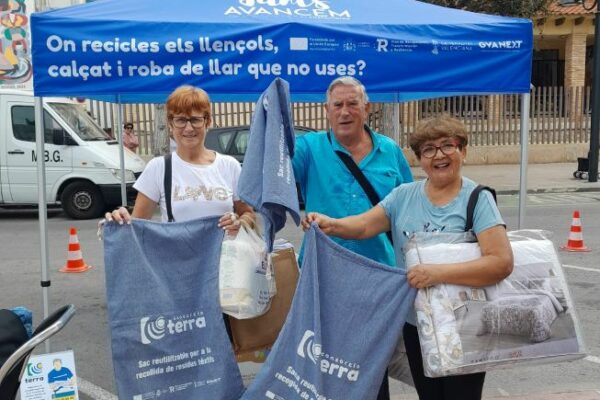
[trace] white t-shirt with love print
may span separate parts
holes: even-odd
[[[241,169],[239,162],[233,157],[216,153],[216,157],[212,164],[208,165],[191,164],[181,159],[176,152],[172,152],[172,175],[171,198],[172,211],[175,221],[183,221],[210,216],[220,216],[233,210],[233,202],[239,200],[237,192],[237,185]],[[160,207],[162,222],[168,222],[163,180],[165,167],[164,157],[158,157],[151,160],[135,183],[134,188],[152,200],[158,203]]]

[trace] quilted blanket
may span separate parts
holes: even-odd
[[[562,307],[551,293],[546,294],[516,295],[498,299],[490,302],[483,307],[481,320],[483,325],[477,335],[482,335],[487,333],[494,334],[503,334],[528,336],[530,341],[535,343],[547,340],[551,337],[551,324],[556,318],[559,312],[563,311]]]
[[[538,231],[516,231],[509,234],[514,255],[514,269],[512,275],[495,285],[484,287],[469,287],[457,285],[443,284],[419,290],[415,302],[416,317],[426,376],[435,377],[484,371],[507,366],[517,363],[543,363],[576,359],[584,356],[583,346],[562,267],[552,243]],[[482,256],[477,242],[465,242],[465,233],[419,233],[412,237],[404,249],[406,264],[409,269],[416,264],[432,264],[465,262]]]

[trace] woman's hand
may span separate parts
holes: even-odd
[[[306,231],[310,228],[311,223],[315,222],[319,227],[325,234],[329,235],[334,233],[335,223],[336,219],[329,217],[325,215],[314,212],[309,212],[311,213],[306,214],[305,218],[301,221],[303,230]]]
[[[120,207],[111,212],[107,212],[105,215],[105,219],[107,222],[112,221],[119,223],[121,225],[124,223],[130,224],[132,218],[127,208],[123,207]]]
[[[232,212],[228,212],[219,219],[218,226],[225,230],[228,235],[235,236],[238,232],[241,226],[241,222],[240,218],[237,213]]]
[[[407,273],[407,278],[410,286],[418,289],[430,287],[440,283],[435,273],[436,271],[436,265],[419,264],[410,268]]]

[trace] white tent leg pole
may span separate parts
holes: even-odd
[[[117,96],[117,127],[119,146],[120,169],[121,179],[121,195],[122,205],[126,207],[127,205],[126,183],[125,178],[125,166],[124,155],[123,132],[123,114],[122,105],[120,100],[120,96]]]
[[[43,99],[40,97],[35,97],[34,107],[35,109],[35,128],[36,140],[37,162],[38,207],[40,238],[41,283],[42,291],[43,319],[47,318],[49,314],[49,303],[48,294],[50,283],[48,276],[49,253],[48,248],[47,219],[46,188],[45,166],[44,153],[44,133],[45,129],[44,124]],[[45,347],[46,353],[50,353],[50,340],[45,340]]]
[[[519,209],[518,220],[518,229],[522,229],[525,224],[525,211],[527,195],[527,178],[528,156],[529,126],[530,100],[530,93],[521,94],[521,111],[520,136],[521,146],[520,169]]]

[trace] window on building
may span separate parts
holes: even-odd
[[[533,56],[532,75],[532,84],[537,87],[541,87],[564,86],[564,60],[559,60],[559,49],[543,49],[541,50],[534,50]]]

